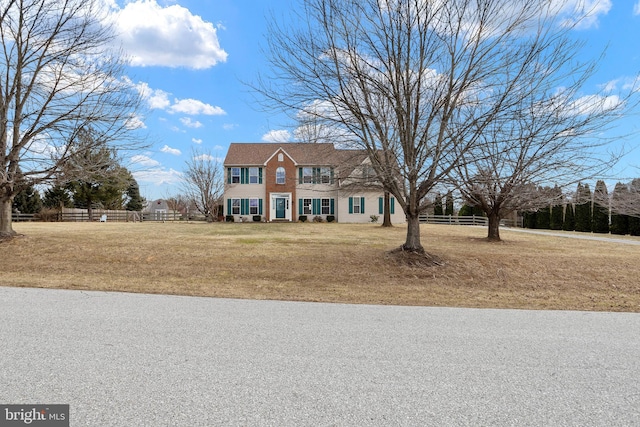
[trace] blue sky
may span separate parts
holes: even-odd
[[[266,59],[260,49],[265,47],[266,21],[272,10],[276,15],[287,16],[287,9],[293,2],[269,2],[242,0],[106,0],[116,15],[121,44],[131,60],[127,76],[144,96],[147,112],[140,122],[153,145],[149,149],[136,155],[129,166],[138,182],[143,196],[151,200],[170,196],[180,192],[181,173],[193,150],[210,153],[223,160],[230,142],[294,141],[286,129],[283,116],[265,112],[254,106],[256,97],[242,82],[254,80],[257,72],[266,68]],[[606,55],[590,88],[585,86],[585,93],[612,82],[620,85],[639,76],[640,69],[640,0],[570,0],[576,3],[581,1],[594,11],[589,21],[576,31],[576,36],[587,41],[583,55],[595,57],[608,45]],[[617,132],[631,135],[625,142],[629,149],[640,144],[640,116],[633,114],[621,119]],[[640,148],[627,155],[615,173],[623,180],[640,176]]]

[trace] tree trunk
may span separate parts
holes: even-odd
[[[390,193],[385,191],[384,194],[383,216],[383,222],[382,227],[392,227],[391,219],[390,206]]]
[[[12,237],[17,234],[12,228],[12,198],[3,198],[0,202],[0,238],[7,237]]]
[[[421,244],[420,231],[420,224],[418,214],[414,215],[407,215],[407,230],[406,241],[402,248],[403,250],[421,253],[424,253],[424,249]]]
[[[499,231],[500,219],[501,219],[499,215],[495,213],[490,213],[488,216],[488,240],[493,241],[500,241],[500,235]]]

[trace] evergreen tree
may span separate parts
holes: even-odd
[[[592,218],[592,231],[595,233],[609,233],[609,198],[606,186],[603,180],[598,180],[594,192]]]
[[[443,205],[442,196],[438,193],[435,198],[434,205],[434,215],[438,215],[440,216],[444,215]]]
[[[549,206],[542,207],[544,208],[539,209],[536,215],[536,229],[550,229],[550,222],[551,210]]]
[[[20,184],[20,189],[14,198],[12,206],[13,210],[18,211],[24,214],[34,214],[39,213],[43,205],[39,192],[29,183]]]
[[[576,193],[575,216],[575,231],[584,232],[591,232],[591,192],[588,184],[584,184],[579,183]]]
[[[537,217],[537,213],[533,211],[527,211],[523,213],[523,226],[524,228],[535,229],[536,227]]]
[[[454,213],[454,202],[453,195],[450,191],[446,196],[445,207],[445,215],[450,215],[451,217]]]
[[[69,208],[73,207],[73,203],[70,196],[69,191],[62,186],[58,185],[55,185],[44,191],[43,205],[48,208],[52,208],[57,209],[61,206]]]
[[[126,210],[131,211],[141,211],[144,207],[144,198],[140,195],[139,186],[136,180],[132,177],[131,181],[126,193],[129,199],[126,205]]]
[[[563,226],[563,204],[556,204],[551,207],[550,225],[550,229],[555,230],[561,230]]]
[[[484,212],[479,207],[475,206],[471,206],[465,203],[465,205],[464,203],[459,211],[458,216],[478,216],[482,217],[484,216]]]
[[[568,203],[565,207],[563,226],[562,230],[569,231],[574,231],[575,229],[575,215],[573,205],[572,203]]]
[[[623,235],[629,234],[629,216],[625,214],[620,213],[612,212],[611,217],[611,225],[610,230],[612,234]],[[622,200],[628,200],[629,196],[629,190],[626,184],[618,182],[615,187],[612,196],[612,200],[615,206],[616,201]]]
[[[628,210],[629,214],[629,234],[633,236],[640,236],[640,208],[638,197],[640,194],[640,179],[635,178],[637,179],[633,179],[629,187],[629,192],[631,193],[632,205]]]

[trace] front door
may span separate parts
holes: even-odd
[[[286,203],[287,199],[283,198],[277,198],[275,199],[276,207],[276,219],[285,219],[286,217]]]

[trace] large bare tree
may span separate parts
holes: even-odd
[[[268,38],[272,74],[253,85],[270,103],[296,115],[301,109],[330,125],[343,129],[343,144],[366,149],[373,164],[387,191],[394,196],[405,214],[408,224],[404,250],[423,253],[418,216],[427,208],[426,195],[445,181],[477,146],[488,143],[487,130],[498,127],[506,117],[504,111],[516,111],[529,93],[535,93],[548,73],[564,65],[556,61],[562,52],[571,52],[576,46],[568,41],[567,29],[554,20],[567,3],[562,1],[496,0],[301,0],[302,4],[289,24],[273,21]],[[557,80],[557,88],[567,83]]]
[[[197,210],[203,214],[208,221],[213,221],[217,219],[218,210],[224,190],[224,173],[219,161],[209,152],[203,152],[194,150],[190,159],[186,163],[186,167],[183,180],[184,193],[189,202],[195,206]]]
[[[22,179],[34,184],[52,180],[71,155],[78,155],[78,135],[86,129],[91,129],[95,146],[105,145],[133,148],[139,145],[129,137],[140,99],[124,76],[123,69],[124,64],[119,50],[113,48],[114,32],[110,26],[104,1],[98,0],[0,0],[0,151],[0,236],[14,236],[11,221],[11,205],[17,189],[18,169],[22,171]],[[90,144],[82,149],[92,149]]]

